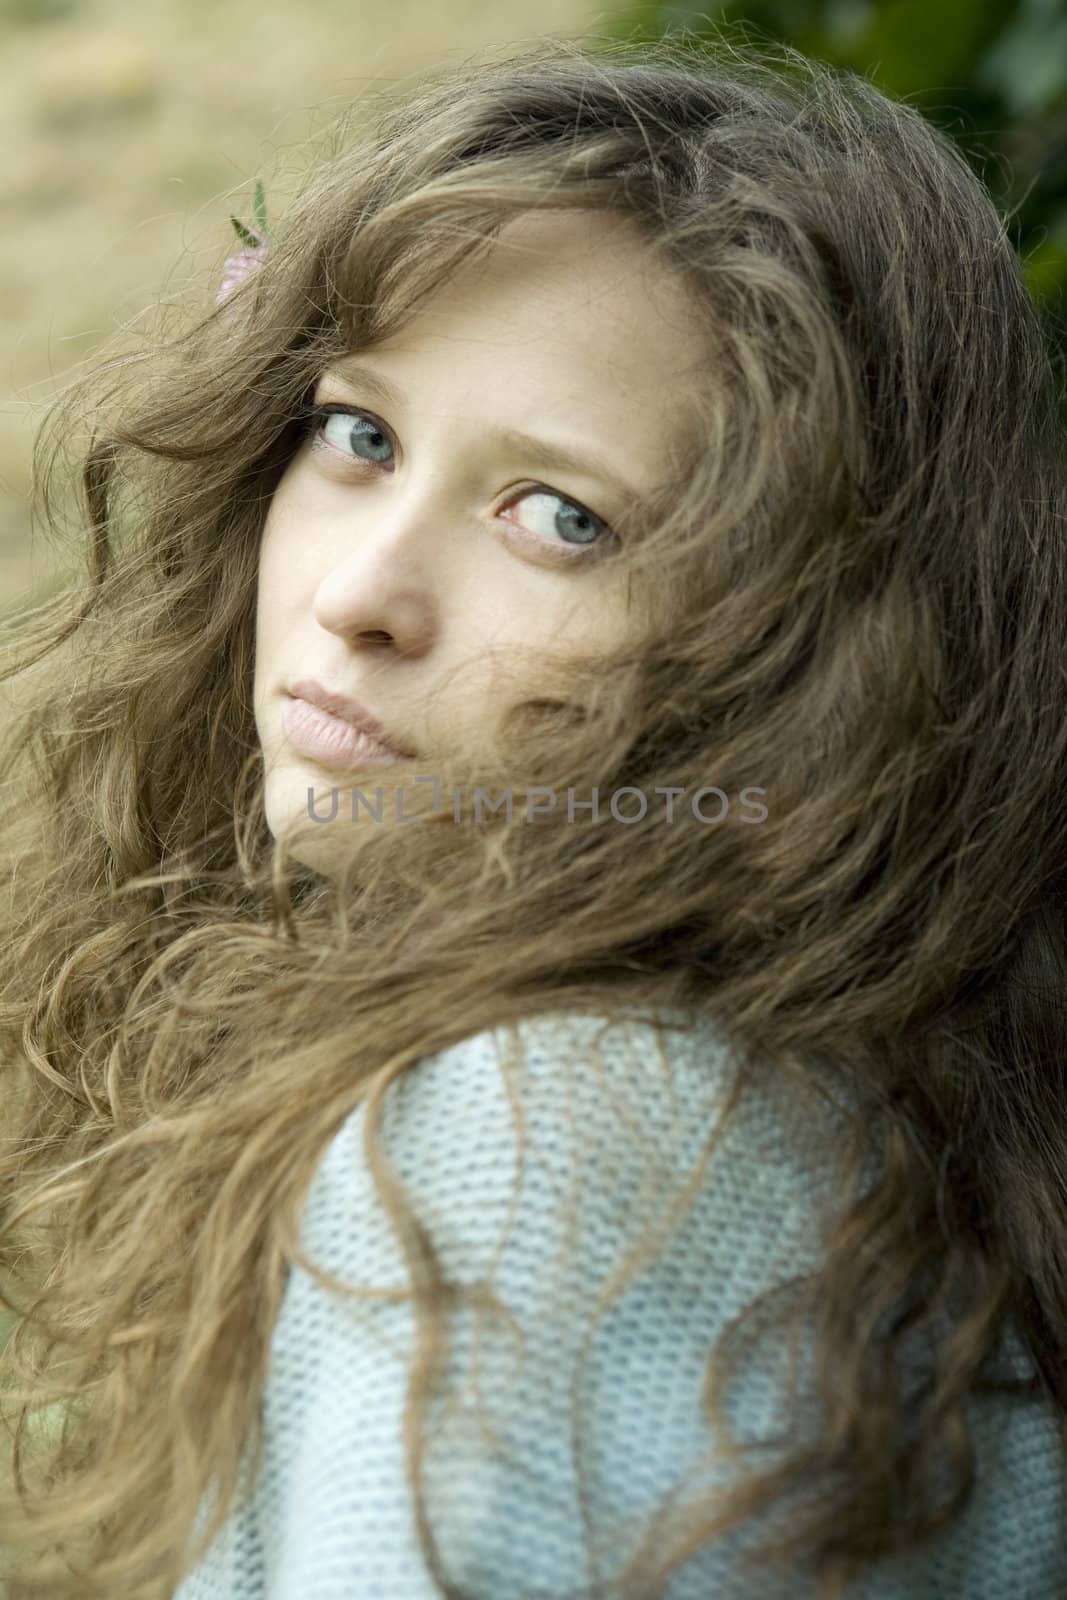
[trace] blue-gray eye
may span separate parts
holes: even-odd
[[[311,439],[313,448],[326,449],[343,456],[350,452],[353,462],[376,466],[388,464],[384,453],[393,450],[388,434],[373,415],[350,406],[335,403],[308,406],[302,414],[302,437]],[[605,544],[613,537],[610,526],[581,504],[546,488],[531,487],[519,492],[508,506],[524,500],[536,502],[542,514],[551,501],[561,508],[546,518],[548,531],[534,531],[535,541],[577,550]],[[327,440],[325,429],[335,418],[338,422],[334,440]]]
[[[360,412],[335,406],[313,407],[308,415],[309,431],[326,436],[326,427],[334,417],[348,426],[340,425],[334,431],[334,442],[340,448],[354,449],[358,458],[361,447],[368,447],[372,453],[366,458],[377,464],[388,458],[379,452],[391,450],[388,438],[380,426],[372,417]]]

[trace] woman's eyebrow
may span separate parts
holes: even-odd
[[[488,429],[487,437],[521,454],[533,464],[545,470],[559,470],[588,478],[596,478],[611,487],[620,498],[630,501],[640,498],[637,489],[603,459],[590,451],[575,452],[563,445],[547,441],[513,428]],[[349,359],[329,367],[323,376],[338,380],[347,386],[365,390],[393,409],[402,411],[406,402],[403,392],[391,381],[363,362]]]

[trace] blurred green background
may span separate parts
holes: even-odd
[[[1064,395],[1064,421],[1067,428],[1067,5],[1063,0],[763,0],[702,6],[687,0],[652,0],[631,13],[627,36],[686,35],[697,51],[708,24],[739,37],[779,39],[810,55],[863,74],[891,97],[906,101],[953,137],[1008,219],[1008,232],[1023,260],[1028,284],[1041,313]]]

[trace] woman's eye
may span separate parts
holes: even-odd
[[[509,505],[517,505],[525,501],[536,515],[530,519],[539,525],[534,531],[548,538],[559,537],[566,544],[581,548],[606,542],[611,531],[608,526],[579,504],[553,491],[542,489],[529,489],[521,492]]]
[[[387,465],[392,446],[385,428],[371,414],[335,405],[311,406],[305,414],[305,436],[311,438],[313,447],[330,449],[363,465],[373,467]],[[608,525],[581,504],[546,488],[530,488],[522,491],[508,503],[508,508],[524,501],[531,503],[533,528],[523,528],[538,540],[579,549],[606,543],[612,531]]]
[[[384,459],[383,452],[391,448],[385,430],[370,415],[334,407],[312,407],[308,415],[308,430],[317,444],[320,436],[327,439],[330,446],[344,453],[348,447],[357,446],[370,452],[368,456],[357,455],[358,460],[367,460],[372,464],[381,464]],[[332,423],[337,423],[331,440],[328,430]]]

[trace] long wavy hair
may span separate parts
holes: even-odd
[[[1,1037],[5,1117],[0,1264],[15,1328],[0,1366],[15,1478],[0,1504],[11,1595],[165,1597],[201,1556],[237,1500],[243,1451],[258,1465],[270,1335],[293,1262],[341,1294],[299,1250],[301,1206],[327,1142],[365,1101],[367,1161],[409,1266],[418,1339],[403,1421],[419,1538],[441,1593],[462,1600],[424,1508],[423,1432],[459,1300],[379,1141],[384,1095],[419,1060],[483,1029],[548,1012],[676,1011],[678,1028],[712,1017],[738,1067],[736,1106],[760,1073],[814,1104],[833,1079],[847,1114],[823,1154],[839,1203],[817,1271],[784,1298],[779,1322],[812,1314],[823,1428],[781,1464],[703,1502],[666,1554],[649,1538],[616,1581],[650,1598],[695,1550],[804,1485],[820,1486],[761,1557],[810,1568],[827,1596],[880,1556],[917,1546],[962,1513],[975,1482],[965,1403],[990,1386],[1052,1407],[1067,1445],[1067,806],[1067,487],[1056,372],[1003,217],[950,139],[866,80],[778,46],[717,36],[705,44],[537,40],[365,97],[355,133],[317,150],[261,269],[228,300],[100,363],[55,401],[35,448],[35,484],[51,530],[83,547],[85,572],[5,630],[0,674],[13,701],[3,737]],[[385,338],[510,219],[540,207],[622,211],[690,295],[695,348],[712,352],[692,379],[692,427],[661,498],[637,508],[617,551],[648,601],[645,623],[610,655],[570,663],[476,743],[439,759],[441,792],[510,789],[520,802],[475,826],[412,784],[405,805],[427,825],[349,827],[336,871],[319,873],[267,827],[252,692],[258,546],[272,493],[300,443],[303,407],[330,360]],[[730,807],[720,825],[665,825],[661,806],[527,820],[520,798],[547,779],[558,793],[720,789]],[[723,1433],[722,1385],[744,1342],[747,1314],[710,1347],[702,1406]],[[907,1390],[897,1358],[915,1328],[930,1334],[930,1382]],[[991,1378],[989,1365],[1010,1327],[1026,1347],[1029,1377]],[[745,787],[761,790],[761,825],[739,826]],[[74,441],[84,486],[61,509]],[[192,1538],[210,1484],[213,1514]]]

